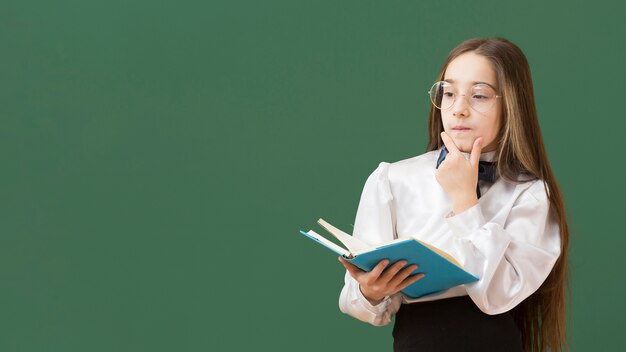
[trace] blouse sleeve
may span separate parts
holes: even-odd
[[[389,184],[388,174],[389,164],[384,162],[379,164],[378,168],[368,177],[363,190],[358,208],[354,226],[353,236],[371,245],[392,240],[396,237],[395,232],[395,214],[393,202],[393,196]],[[361,293],[358,282],[346,272],[345,277],[345,284],[340,294],[339,307],[342,312],[350,315],[362,321],[379,326],[388,324],[395,313],[399,310],[402,298],[400,293],[386,297],[382,302],[375,306],[371,305]]]
[[[538,289],[550,272],[560,254],[560,231],[557,223],[550,213],[550,204],[542,181],[534,181],[531,185],[516,199],[506,220],[503,225],[493,222],[486,222],[479,204],[460,214],[445,219],[454,236],[454,255],[460,257],[466,269],[478,276],[480,280],[466,285],[467,292],[478,307],[487,314],[499,314],[510,310]]]

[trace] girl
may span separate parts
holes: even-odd
[[[370,244],[376,244],[397,238],[414,237],[434,245],[449,253],[480,280],[425,297],[413,299],[403,296],[401,290],[421,278],[423,274],[411,275],[418,268],[403,261],[393,263],[383,260],[370,272],[364,272],[340,258],[347,271],[339,303],[341,311],[373,325],[387,325],[395,314],[394,351],[534,351],[561,350],[565,345],[565,289],[567,273],[568,228],[561,194],[547,158],[538,123],[529,65],[521,49],[504,38],[467,40],[451,51],[436,82],[429,92],[432,104],[429,119],[428,153],[394,163],[381,163],[366,181],[357,212],[353,235]]]

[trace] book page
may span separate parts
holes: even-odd
[[[308,231],[309,232],[300,231],[301,233],[314,240],[319,242],[321,244],[330,249],[336,253],[341,255],[347,258],[351,258],[354,256],[350,252],[325,238],[312,230]]]
[[[320,218],[318,221],[318,223],[334,236],[342,243],[346,246],[351,253],[355,253],[370,249],[371,249],[371,246],[338,229],[328,223],[324,220]]]

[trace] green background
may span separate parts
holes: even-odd
[[[569,341],[573,351],[626,349],[623,334],[626,310],[623,268],[626,264],[623,177],[625,49],[623,18],[617,1],[519,2],[356,1],[55,1],[1,0],[0,19],[0,351],[236,351],[264,349],[310,351],[391,350],[391,327],[375,328],[338,312],[337,302],[344,271],[333,255],[297,233],[314,227],[319,216],[350,232],[364,180],[380,161],[398,161],[424,152],[426,143],[427,92],[449,50],[463,40],[478,36],[504,36],[522,47],[531,64],[541,125],[550,159],[565,194],[571,228],[571,297],[568,313]]]

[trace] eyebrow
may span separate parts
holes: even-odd
[[[484,84],[489,86],[495,90],[498,91],[498,89],[493,85],[487,82],[479,81],[474,81],[473,80],[472,85],[480,84]],[[450,83],[455,83],[455,80],[451,79],[446,79],[442,81],[444,81]]]

